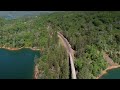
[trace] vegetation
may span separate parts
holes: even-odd
[[[12,47],[10,48],[17,47],[15,48],[24,47],[33,47],[40,48],[42,56],[40,58],[37,62],[39,69],[40,73],[39,74],[39,78],[57,78],[55,79],[62,78],[70,78],[69,75],[69,68],[68,57],[66,53],[64,48],[60,45],[58,40],[57,33],[55,32],[59,31],[67,38],[71,45],[74,50],[76,51],[75,56],[75,66],[77,73],[77,78],[80,79],[89,79],[97,77],[100,73],[103,70],[108,66],[106,62],[103,57],[103,52],[106,52],[116,63],[120,64],[120,12],[118,11],[94,11],[86,12],[80,11],[82,12],[57,12],[47,15],[40,16],[34,17],[35,16],[15,19],[13,20],[5,20],[4,18],[0,18],[0,47]]]

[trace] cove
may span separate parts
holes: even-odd
[[[120,79],[120,68],[114,68],[116,69],[108,70],[106,74],[105,74],[99,79]]]
[[[40,51],[38,50],[33,50],[26,48],[18,50],[9,50],[1,48],[0,51],[0,79],[33,79],[34,75],[34,69],[35,65],[34,61],[35,57],[38,57],[39,59],[40,55]]]

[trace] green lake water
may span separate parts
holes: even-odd
[[[34,75],[34,58],[36,57],[40,57],[40,52],[38,51],[34,51],[30,49],[24,49],[12,51],[4,49],[0,49],[0,79],[33,79]]]
[[[105,74],[99,79],[120,79],[120,68],[115,68],[117,69],[113,69],[106,72],[109,72]]]

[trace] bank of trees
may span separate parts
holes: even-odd
[[[69,69],[69,59],[65,49],[63,49],[65,48],[61,46],[60,42],[58,42],[57,32],[54,31],[53,33],[52,31],[52,34],[49,34],[49,37],[50,37],[48,41],[46,42],[48,43],[44,52],[40,54],[42,54],[42,56],[39,60],[37,64],[39,70],[39,74],[38,78],[41,79],[69,79],[69,74],[70,76]],[[51,31],[52,29],[48,29],[50,30],[49,32],[50,33]]]
[[[120,12],[64,12],[61,14],[57,13],[50,14],[52,15],[48,17],[49,21],[55,25],[57,27],[55,28],[60,28],[59,31],[61,31],[66,38],[67,38],[70,43],[72,47],[76,52],[75,56],[76,58],[75,64],[77,72],[78,72],[77,75],[78,78],[94,78],[99,75],[101,71],[107,67],[107,64],[105,60],[103,60],[102,52],[104,51],[105,52],[114,60],[114,62],[120,63],[120,45],[119,41],[120,35],[120,27],[119,29],[120,23]]]
[[[40,22],[40,19],[38,18],[33,17],[35,18],[30,19],[32,18],[23,19],[19,18],[21,19],[9,20],[1,19],[1,22],[5,21],[3,22],[5,22],[3,26],[0,27],[0,32],[1,36],[0,39],[1,37],[0,42],[0,47],[7,47],[14,48],[27,47],[31,47],[44,48],[47,42],[46,42],[48,38],[47,35],[48,37],[48,33],[45,28],[43,23],[42,25],[36,24]]]

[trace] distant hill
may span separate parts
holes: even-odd
[[[26,16],[41,15],[51,13],[53,12],[51,11],[0,11],[0,17],[4,17],[8,19],[19,17]]]

